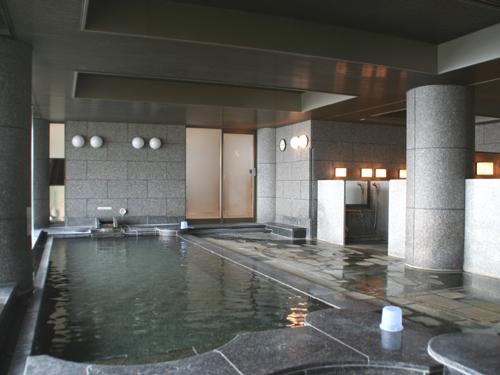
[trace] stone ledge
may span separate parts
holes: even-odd
[[[288,238],[299,239],[306,238],[307,231],[306,228],[282,223],[277,223],[273,222],[271,223],[266,223],[266,228],[271,230],[273,234],[283,236]]]
[[[304,374],[313,368],[316,374],[329,371],[338,374],[417,374],[442,373],[442,366],[429,357],[426,352],[427,341],[436,332],[406,323],[406,328],[400,336],[399,347],[392,339],[384,340],[378,327],[379,313],[358,313],[354,315],[351,311],[331,310],[316,311],[307,316],[309,327],[291,329],[287,328],[240,334],[220,348],[195,356],[174,361],[139,365],[99,365],[71,362],[44,355],[29,356],[24,375],[76,374],[89,375],[140,374],[213,374],[218,375],[233,374],[237,375],[246,374],[258,375],[273,374]],[[328,329],[328,334],[316,327]]]

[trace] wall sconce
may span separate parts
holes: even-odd
[[[132,140],[132,144],[133,148],[138,149],[140,149],[144,147],[145,142],[143,138],[141,137],[134,137]]]
[[[398,176],[399,174],[399,179],[406,179],[407,177],[407,170],[405,169],[400,169],[398,173],[399,173]]]
[[[378,178],[387,178],[387,170],[385,169],[375,169],[375,177]]]
[[[85,139],[80,135],[77,135],[73,136],[71,141],[72,145],[76,148],[80,148],[84,146],[85,144]]]
[[[476,162],[476,175],[481,176],[493,176],[494,174],[494,163],[492,162]]]
[[[282,153],[283,152],[286,150],[287,143],[285,139],[283,137],[281,140],[280,138],[279,145],[279,149]]]
[[[154,137],[150,139],[149,144],[150,148],[154,150],[155,150],[159,149],[162,145],[162,143],[160,139],[156,137]]]
[[[364,178],[369,178],[373,177],[373,169],[371,168],[362,168],[361,171],[361,177]]]
[[[334,173],[335,177],[339,178],[343,178],[347,177],[347,168],[335,168]]]
[[[92,136],[90,139],[90,144],[93,148],[97,149],[101,147],[102,147],[103,143],[103,139],[99,136]]]
[[[308,139],[307,135],[303,134],[304,135],[296,136],[292,137],[290,141],[290,146],[295,150],[304,149],[308,146],[309,142],[309,137]]]

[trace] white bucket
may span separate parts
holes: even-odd
[[[186,221],[181,221],[180,224],[180,228],[181,230],[188,229],[188,222]]]
[[[400,307],[394,306],[384,306],[382,313],[382,317],[380,325],[380,329],[390,332],[398,332],[403,330],[402,319],[402,311]]]

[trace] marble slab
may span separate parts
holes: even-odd
[[[138,374],[145,375],[151,375],[162,374],[166,375],[175,374],[180,374],[193,375],[197,374],[216,375],[238,375],[237,370],[232,367],[219,353],[213,352],[208,352],[201,355],[180,360],[162,363],[139,365],[120,366],[104,365],[98,365],[66,361],[48,356],[44,355],[29,357],[26,366],[25,375],[46,375],[50,374],[65,375],[134,375]]]
[[[429,341],[428,348],[428,352],[430,356],[450,369],[462,374],[473,374],[477,375],[482,374],[500,374],[500,337],[496,335],[465,333],[452,333],[438,336]]]
[[[408,321],[404,322],[404,331],[397,333],[382,331],[379,327],[381,316],[380,312],[358,312],[354,314],[350,311],[334,310],[322,310],[309,314],[306,318],[306,325],[313,327],[366,355],[371,365],[385,366],[423,371],[435,371],[442,367],[427,354],[427,343],[433,337],[441,333],[452,330],[450,328],[430,329]]]
[[[311,328],[306,328],[271,330],[255,333],[241,334],[219,349],[243,374],[263,375],[295,370],[325,364],[345,365],[350,364],[367,364],[367,358],[361,354],[318,332]]]

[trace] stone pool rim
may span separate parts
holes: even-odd
[[[308,322],[315,313],[310,313],[306,318],[306,326],[302,328],[285,328],[239,334],[220,347],[199,355],[172,361],[137,365],[101,365],[68,361],[47,355],[31,355],[37,326],[53,243],[54,236],[48,236],[43,250],[42,259],[36,273],[33,296],[29,304],[9,372],[14,375],[21,374],[46,374],[55,373],[62,374],[71,372],[60,372],[65,368],[80,371],[84,374],[133,374],[140,370],[143,374],[154,373],[160,370],[165,374],[179,367],[195,368],[197,363],[203,366],[204,373],[223,374],[227,373],[244,374],[233,362],[234,358],[229,358],[223,353],[244,336],[247,340],[264,335],[271,335],[270,339],[277,335],[296,335],[310,338],[313,331],[323,339],[327,338],[336,346],[353,350],[349,346],[317,329]],[[239,266],[286,286],[303,294],[316,299],[338,309],[345,309],[358,314],[374,314],[378,307],[365,302],[349,299],[338,305],[333,297],[338,293],[288,273],[210,243],[191,234],[181,234],[179,238]],[[278,373],[282,374],[314,368],[339,367],[394,369],[431,373],[439,369],[441,365],[423,367],[412,363],[368,361],[360,352],[355,349],[352,351],[361,356],[356,359],[342,357],[337,359],[305,360],[298,365],[264,368],[260,368],[262,374]],[[286,346],[294,343],[289,337],[280,344]],[[209,363],[215,363],[214,372],[207,372]],[[258,356],[253,359],[257,363],[262,363],[262,358]],[[259,339],[259,346],[265,345],[265,340]],[[50,372],[58,368],[57,372]]]

